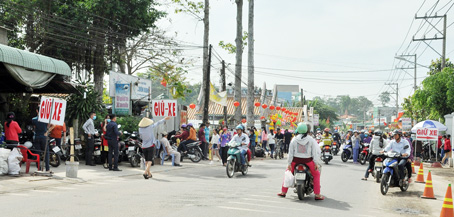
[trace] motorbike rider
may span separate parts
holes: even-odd
[[[189,135],[189,133],[187,129],[187,125],[186,124],[182,124],[181,129],[181,133],[180,135],[176,135],[173,137],[178,138],[182,141],[186,141],[188,139]],[[180,145],[178,147],[178,152],[183,153],[187,153],[187,149],[186,144],[183,144],[183,142],[180,142]]]
[[[323,145],[320,147],[323,148],[323,146],[330,146],[331,148],[331,144],[332,146],[334,140],[333,139],[329,132],[330,132],[329,128],[325,128],[324,130],[324,134],[321,137],[321,142],[323,142]]]
[[[192,123],[188,123],[190,124],[187,124],[187,131],[189,131],[189,135],[185,141],[181,142],[180,141],[180,146],[182,146],[186,148],[186,151],[182,154],[182,158],[187,152],[187,147],[186,145],[197,141],[196,135],[196,131],[193,126]]]
[[[370,174],[374,168],[376,156],[377,157],[383,154],[379,153],[384,150],[382,149],[387,146],[387,144],[386,140],[383,139],[381,130],[375,130],[374,135],[370,143],[371,156],[369,160],[369,166],[366,171],[365,176],[365,177],[361,179],[366,181],[369,176],[369,172]]]
[[[385,148],[381,153],[383,153],[392,150],[400,153],[402,157],[400,160],[398,165],[400,177],[404,179],[404,169],[407,163],[407,159],[406,158],[410,156],[411,152],[410,145],[406,139],[402,139],[402,131],[400,130],[395,130],[393,133],[394,140],[391,141]],[[405,146],[409,146],[406,149]]]
[[[313,177],[314,190],[315,196],[315,200],[324,200],[324,197],[320,193],[320,177],[319,166],[313,161],[319,159],[319,155],[318,152],[319,148],[317,143],[312,137],[308,136],[308,126],[304,123],[299,123],[296,130],[297,135],[292,140],[289,147],[288,160],[288,169],[293,173],[294,169],[297,164],[304,164],[308,166]],[[289,189],[282,186],[282,191],[277,195],[281,197],[285,197],[288,190]]]
[[[333,141],[335,141],[338,147],[341,145],[341,138],[342,138],[338,131],[339,130],[335,130],[332,137],[333,139]]]
[[[238,133],[234,136],[233,137],[231,141],[233,141],[242,145],[237,148],[241,151],[240,158],[241,156],[241,162],[243,166],[243,167],[247,167],[246,163],[245,156],[247,152],[249,143],[249,136],[245,133],[244,132],[244,126],[240,124],[236,127],[236,132]]]

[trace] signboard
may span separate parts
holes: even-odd
[[[402,122],[402,128],[407,129],[411,128],[411,118],[401,118]]]
[[[381,117],[379,122],[379,118],[374,118],[374,125],[384,125],[382,124],[387,123],[387,118],[385,117]]]
[[[131,99],[133,100],[137,100],[141,101],[148,102],[148,94],[150,93],[152,81],[148,79],[141,78],[134,76],[116,72],[110,71],[109,80],[109,96],[111,97],[115,97],[116,84],[118,83],[123,84],[128,84],[133,87],[131,87]]]
[[[314,114],[314,126],[319,126],[319,114]]]
[[[168,117],[173,117],[177,116],[176,111],[177,113],[177,100],[153,100],[152,103],[152,115],[155,117],[165,117],[170,116]]]
[[[58,125],[62,126],[64,122],[65,119],[66,107],[67,104],[65,100],[59,99],[58,98],[42,97],[41,100],[39,107],[38,121],[40,122],[49,123],[54,125]]]
[[[119,83],[115,84],[115,91],[114,110],[114,114],[119,115],[129,115],[130,113],[130,105],[131,101],[130,96],[130,85],[128,84],[122,84]]]
[[[416,135],[416,139],[419,140],[424,140],[437,141],[438,139],[438,129],[436,128],[417,128]]]

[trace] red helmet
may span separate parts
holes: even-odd
[[[324,131],[325,132],[329,132],[331,130],[329,128],[325,128]]]

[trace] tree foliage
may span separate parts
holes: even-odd
[[[379,95],[379,99],[382,104],[383,107],[385,107],[387,103],[388,104],[389,103],[391,98],[390,97],[390,93],[386,91],[384,92],[383,92]]]

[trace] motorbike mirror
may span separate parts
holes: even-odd
[[[118,129],[120,129],[122,125],[120,123],[118,126]]]

